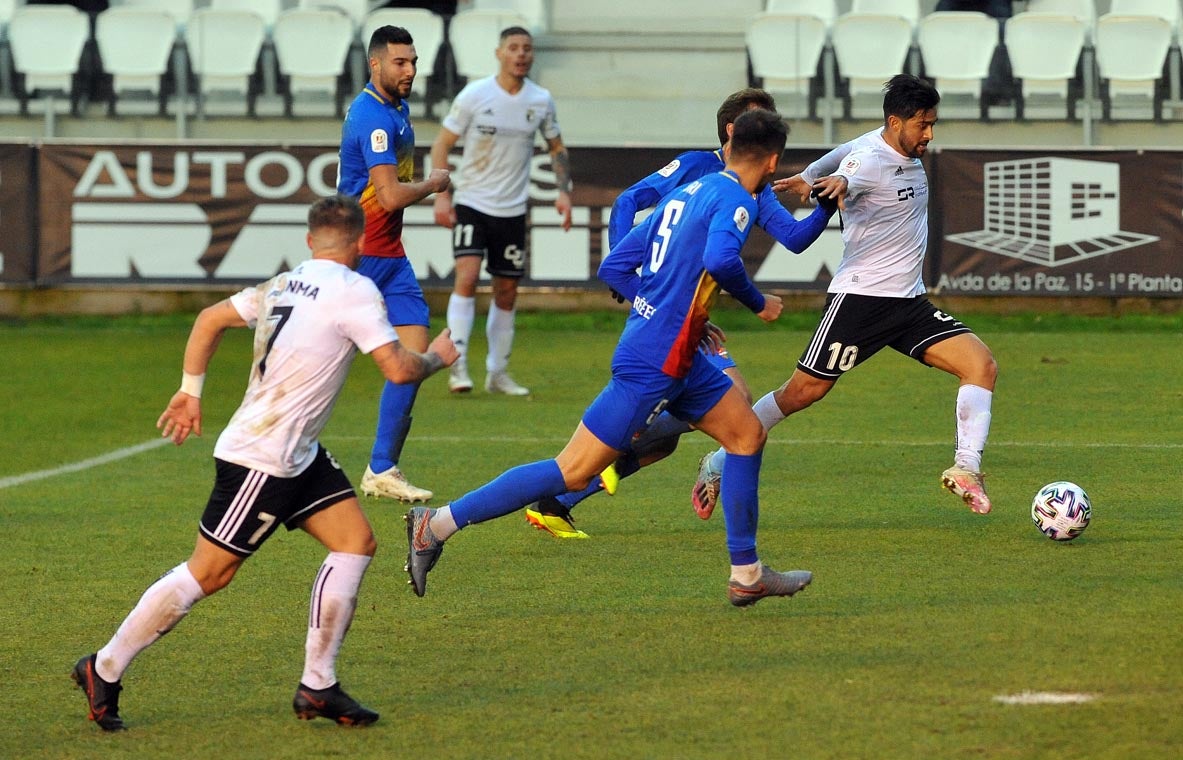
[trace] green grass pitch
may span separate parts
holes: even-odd
[[[804,593],[739,611],[725,601],[727,566],[721,514],[706,522],[696,519],[687,499],[699,456],[712,446],[700,432],[685,437],[674,457],[623,482],[616,497],[597,496],[575,512],[591,541],[560,542],[529,528],[520,514],[468,529],[451,541],[421,600],[405,585],[403,507],[362,499],[380,541],[337,669],[346,688],[383,717],[363,731],[294,720],[289,703],[301,670],[309,588],[324,551],[303,533],[277,533],[227,590],[199,604],[177,629],[143,654],[125,675],[121,708],[131,730],[106,736],[85,719],[84,699],[67,677],[76,658],[103,645],[146,586],[189,554],[212,477],[213,441],[242,396],[251,342],[245,330],[226,339],[206,381],[205,437],[68,472],[57,469],[155,439],[154,421],[176,387],[190,318],[67,319],[1,324],[0,550],[0,678],[4,684],[0,758],[835,758],[1177,758],[1183,755],[1183,384],[1183,321],[1178,317],[1101,319],[966,317],[994,351],[1002,368],[984,466],[996,510],[976,516],[937,485],[952,452],[955,379],[886,351],[852,373],[824,401],[773,430],[764,458],[759,542],[762,558],[777,569],[810,568],[815,581]],[[621,314],[522,316],[513,361],[515,377],[535,391],[530,399],[449,396],[442,376],[426,382],[403,463],[413,482],[435,489],[438,503],[476,487],[510,466],[556,454],[606,377]],[[725,312],[731,347],[757,395],[782,383],[807,339],[816,315],[787,315],[783,326],[763,327],[750,315]],[[380,379],[369,358],[359,357],[323,440],[356,482],[366,463]],[[1094,501],[1093,525],[1073,543],[1055,544],[1031,525],[1029,503],[1040,485],[1063,478],[1082,484]],[[1093,695],[1085,704],[1004,705],[995,698],[1028,692]],[[479,389],[484,345],[478,341],[471,362]]]

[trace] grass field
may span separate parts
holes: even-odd
[[[774,568],[810,568],[816,580],[803,594],[739,610],[727,604],[722,520],[699,521],[687,503],[698,457],[711,447],[702,434],[687,435],[673,458],[624,482],[617,497],[595,497],[576,512],[591,541],[561,543],[527,527],[519,515],[468,529],[451,541],[422,600],[405,586],[402,508],[363,499],[381,543],[338,667],[344,686],[384,717],[366,731],[294,720],[289,701],[301,671],[308,591],[324,550],[302,533],[278,533],[226,591],[199,604],[179,628],[140,657],[125,676],[121,708],[131,730],[107,736],[85,720],[84,701],[66,675],[76,658],[101,646],[149,583],[188,555],[211,480],[213,440],[242,396],[251,348],[246,331],[227,337],[206,384],[206,437],[67,472],[59,469],[155,439],[154,421],[176,386],[189,317],[0,323],[3,398],[0,419],[0,574],[0,677],[5,685],[1,758],[390,758],[1177,758],[1183,756],[1183,383],[1183,318],[968,318],[993,349],[1002,367],[985,467],[996,511],[977,517],[937,486],[952,456],[954,379],[887,353],[848,376],[825,401],[775,429],[765,450],[760,553]],[[441,377],[421,390],[404,468],[442,500],[460,495],[511,465],[555,454],[605,379],[620,315],[522,317],[514,361],[517,378],[535,390],[531,399],[450,398]],[[807,338],[816,315],[806,314],[763,329],[748,315],[724,315],[732,348],[757,394],[781,383]],[[365,466],[376,405],[378,372],[360,356],[323,440],[356,481]],[[1069,545],[1047,541],[1030,523],[1029,503],[1038,486],[1058,478],[1078,481],[1093,497],[1093,524]],[[1093,695],[1088,704],[1012,705],[995,699],[1027,691]]]

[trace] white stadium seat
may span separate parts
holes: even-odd
[[[1077,66],[1086,38],[1087,21],[1074,15],[1043,12],[1022,12],[1008,19],[1005,26],[1006,46],[1014,77],[1022,82],[1020,96],[1016,103],[1016,116],[1023,119],[1027,99],[1033,95],[1055,95],[1065,99],[1069,118],[1074,118],[1075,111],[1073,95],[1070,84],[1076,76]]]
[[[904,16],[914,28],[917,24],[921,15],[919,0],[853,0],[851,9],[851,13],[867,13]]]
[[[199,9],[190,17],[184,34],[192,72],[197,78],[199,86],[199,111],[204,112],[211,94],[228,92],[245,100],[248,114],[254,115],[254,100],[257,90],[254,81],[260,54],[265,37],[265,25],[262,17],[252,12]]]
[[[523,25],[534,35],[538,35],[547,31],[547,25],[546,12],[544,0],[473,0],[473,9],[513,13],[524,17],[527,23]]]
[[[1118,96],[1134,95],[1152,101],[1155,119],[1161,118],[1161,104],[1160,85],[1165,63],[1174,32],[1168,20],[1157,16],[1129,15],[1111,13],[1099,17],[1095,32],[1095,47],[1098,69],[1104,88],[1102,92],[1103,118],[1111,118],[1113,100]]]
[[[77,109],[75,81],[84,47],[91,33],[87,15],[71,6],[56,6],[36,5],[19,7],[14,11],[8,30],[15,72],[23,76],[23,86],[20,92],[21,112],[26,113],[30,96],[39,91],[47,95],[47,121],[52,117],[54,96],[59,93],[69,96],[72,111]]]
[[[349,52],[354,39],[353,26],[350,18],[336,10],[307,10],[293,9],[280,14],[273,31],[273,37],[280,75],[289,79],[285,99],[285,113],[291,116],[295,98],[303,94],[315,93],[332,98],[335,113],[340,115],[341,105],[340,79],[345,72]]]
[[[866,94],[876,94],[876,106],[881,114],[881,97],[883,84],[893,76],[905,70],[913,35],[912,23],[904,16],[857,12],[839,16],[830,31],[840,77],[846,81],[846,95],[844,99],[844,116],[849,119],[852,114],[852,102],[855,97]]]
[[[494,10],[488,11],[475,9],[458,13],[452,17],[449,36],[457,74],[466,78],[478,78],[496,73],[498,64],[494,54],[499,42],[500,32],[507,27],[516,26],[528,27],[528,20],[520,14]]]
[[[215,10],[251,11],[262,17],[269,34],[273,28],[283,8],[282,0],[211,0],[210,7]]]
[[[303,10],[319,10],[334,9],[347,15],[351,21],[355,31],[360,28],[369,10],[369,3],[365,0],[300,0],[298,7]]]
[[[178,31],[182,32],[195,9],[195,0],[111,0],[110,7],[134,7],[165,11],[173,17],[177,25]]]
[[[116,114],[116,102],[123,94],[133,91],[146,92],[157,100],[157,109],[163,114],[162,79],[167,71],[170,58],[177,36],[175,18],[166,11],[144,7],[116,6],[98,14],[95,29],[95,39],[103,69],[112,79],[108,109],[110,114]]]
[[[1095,0],[1028,0],[1026,12],[1053,13],[1063,13],[1075,16],[1085,22],[1086,41],[1091,41],[1096,18]]]
[[[979,12],[936,12],[922,17],[917,29],[917,38],[926,76],[935,80],[935,85],[942,96],[962,94],[971,96],[979,103],[982,118],[986,117],[986,105],[982,95],[982,83],[988,76],[991,61],[999,41],[1000,29],[997,20]]]
[[[827,23],[819,16],[772,13],[765,12],[750,18],[745,36],[745,40],[754,76],[761,80],[764,88],[777,95],[801,96],[807,99],[810,118],[815,114],[816,90],[812,85],[827,38]]]
[[[363,47],[368,47],[370,37],[376,28],[387,25],[400,27],[408,30],[413,38],[416,52],[419,58],[418,72],[413,88],[421,95],[425,94],[427,78],[432,74],[435,61],[444,42],[444,21],[441,17],[425,9],[406,8],[408,9],[382,8],[369,14],[362,26],[361,39]]]
[[[831,26],[838,16],[835,0],[767,0],[765,11],[770,13],[804,15],[813,15],[823,19],[827,26]]]

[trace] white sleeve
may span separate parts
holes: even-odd
[[[381,346],[398,340],[397,335],[389,320],[382,295],[372,281],[367,278],[361,278],[348,290],[337,319],[338,328],[344,336],[354,343],[362,353],[367,354]]]
[[[472,84],[465,86],[453,101],[448,113],[441,123],[442,127],[463,138],[471,123],[473,115],[473,110],[470,102],[473,98],[474,92]]]
[[[268,283],[257,286],[246,288],[231,296],[230,301],[240,316],[252,330],[256,326],[260,303]]]
[[[878,182],[881,172],[881,158],[871,149],[859,149],[850,152],[842,162],[841,166],[833,172],[831,176],[841,176],[847,179],[847,197],[852,199],[874,188]]]
[[[561,136],[560,128],[557,119],[557,111],[553,98],[547,92],[547,111],[542,120],[540,126],[540,131],[543,137],[547,140],[551,140]]]
[[[834,174],[839,169],[843,160],[852,150],[853,140],[836,147],[812,163],[803,170],[800,175],[807,184],[812,185],[820,178]]]

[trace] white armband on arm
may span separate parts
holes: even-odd
[[[183,371],[180,391],[196,398],[201,398],[205,378],[205,374],[195,375]]]

